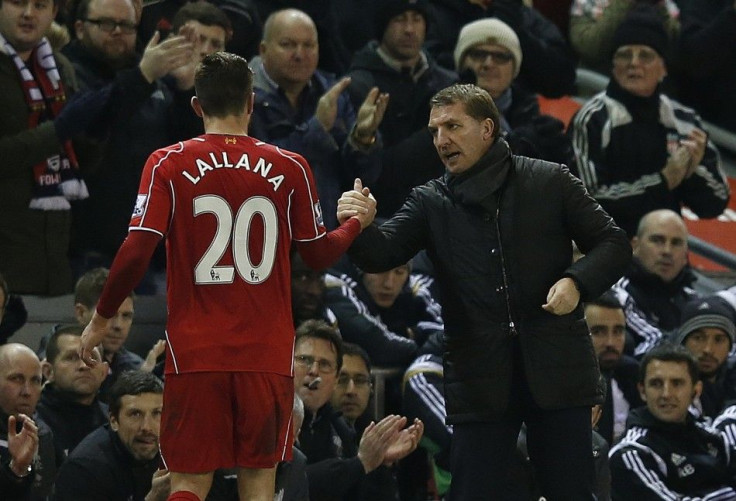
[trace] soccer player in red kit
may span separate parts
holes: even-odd
[[[145,165],[127,239],[118,252],[94,316],[84,332],[80,354],[88,364],[91,349],[103,339],[107,320],[143,275],[157,242],[165,236],[168,262],[167,285],[168,302],[166,379],[161,430],[161,456],[171,475],[171,500],[203,500],[209,491],[214,469],[237,467],[240,499],[272,500],[276,464],[291,457],[294,329],[291,321],[289,251],[293,241],[306,263],[317,269],[333,264],[372,218],[373,214],[358,214],[330,233],[326,233],[310,168],[302,157],[245,135],[253,107],[252,74],[244,58],[223,52],[207,56],[196,70],[193,109],[204,121],[205,135],[153,152]]]

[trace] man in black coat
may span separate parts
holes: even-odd
[[[625,235],[564,166],[511,155],[506,142],[498,138],[498,112],[489,94],[475,85],[455,85],[441,91],[432,98],[429,126],[437,150],[447,170],[445,176],[415,189],[401,209],[379,228],[370,225],[376,204],[358,179],[353,190],[342,195],[338,207],[338,220],[357,215],[365,229],[350,249],[351,259],[366,272],[380,272],[404,263],[423,248],[434,264],[442,299],[445,324],[444,369],[447,422],[454,426],[451,459],[453,482],[449,499],[488,499],[489,492],[505,498],[506,468],[522,422],[527,423],[529,452],[545,496],[550,499],[592,499],[592,462],[590,406],[602,402],[598,367],[579,301],[597,297],[615,282],[630,261],[631,249]],[[573,264],[572,242],[585,254]]]
[[[109,423],[98,428],[84,439],[62,465],[56,483],[56,501],[70,500],[97,499],[128,501],[163,501],[169,496],[170,486],[167,472],[156,472],[160,459],[158,442],[163,401],[163,384],[155,375],[141,371],[130,371],[121,375],[111,389]]]

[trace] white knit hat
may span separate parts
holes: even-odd
[[[483,43],[493,43],[504,47],[511,52],[514,58],[514,77],[518,76],[522,61],[522,53],[518,37],[510,26],[496,18],[484,18],[465,25],[460,31],[454,52],[454,59],[457,71],[459,71],[460,62],[466,51],[475,45]]]

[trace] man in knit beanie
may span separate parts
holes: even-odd
[[[726,405],[736,403],[736,358],[729,355],[733,347],[736,330],[732,308],[720,297],[716,295],[692,300],[684,306],[681,325],[674,335],[674,342],[685,346],[697,360],[703,387],[699,402],[695,400],[695,405],[704,415],[714,419]]]
[[[352,81],[348,91],[354,104],[362,102],[375,86],[389,97],[385,115],[379,127],[384,145],[381,161],[382,167],[380,179],[370,187],[382,201],[378,214],[387,218],[397,210],[414,187],[442,174],[444,169],[432,144],[431,137],[426,128],[429,115],[429,100],[439,90],[458,81],[455,72],[440,67],[423,49],[429,22],[426,13],[427,0],[377,0],[375,8],[375,40],[368,42],[355,54],[348,73]]]
[[[490,94],[499,110],[501,127],[514,153],[562,164],[572,165],[572,149],[570,141],[564,134],[564,123],[551,116],[541,114],[536,95],[515,82],[522,66],[523,54],[519,37],[509,25],[497,18],[484,18],[465,25],[460,32],[454,51],[454,61],[462,82],[478,85]]]

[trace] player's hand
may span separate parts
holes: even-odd
[[[166,340],[162,339],[156,342],[148,353],[143,363],[139,369],[144,372],[152,372],[155,367],[158,358],[165,351],[166,347]]]
[[[389,98],[388,93],[380,93],[378,87],[373,87],[364,100],[357,113],[353,139],[360,144],[371,144],[385,113]]]
[[[354,189],[346,192],[338,199],[337,214],[338,222],[342,224],[351,217],[355,217],[361,222],[361,229],[364,229],[372,223],[375,217],[377,202],[371,193],[369,188],[363,187],[362,182],[358,177],[354,182]]]
[[[564,315],[573,311],[578,305],[580,298],[580,294],[573,280],[569,277],[564,277],[554,284],[549,291],[547,297],[547,303],[542,306],[543,309],[556,315]]]
[[[158,470],[153,474],[152,481],[152,485],[151,489],[144,499],[146,501],[166,501],[170,494],[171,489],[170,478],[170,474],[168,470]]]
[[[358,456],[367,474],[379,467],[384,461],[386,453],[392,443],[398,440],[399,432],[406,423],[406,418],[390,414],[377,423],[371,422],[364,432],[359,443]]]
[[[402,459],[414,451],[417,447],[423,435],[424,429],[424,425],[422,421],[415,417],[414,423],[407,428],[400,431],[396,440],[389,445],[384,457],[383,465],[390,465],[396,461]]]
[[[18,418],[22,421],[22,428],[20,432],[16,432],[17,418],[13,415],[9,416],[8,421],[8,451],[13,463],[13,471],[16,476],[26,476],[28,469],[38,449],[38,429],[35,423],[31,418],[24,414],[19,414]]]
[[[93,350],[101,343],[108,329],[109,320],[102,317],[95,311],[89,323],[85,328],[82,334],[79,355],[83,362],[89,367],[94,367],[98,362],[92,355]]]
[[[325,130],[329,132],[333,127],[337,117],[338,105],[340,94],[351,84],[351,77],[343,77],[321,96],[317,104],[315,116]]]
[[[179,35],[167,38],[159,43],[160,39],[160,33],[156,31],[147,45],[142,56],[139,67],[145,79],[150,83],[163,76],[175,69],[185,65],[191,61],[192,56],[194,49],[194,45],[188,40],[187,36]]]

